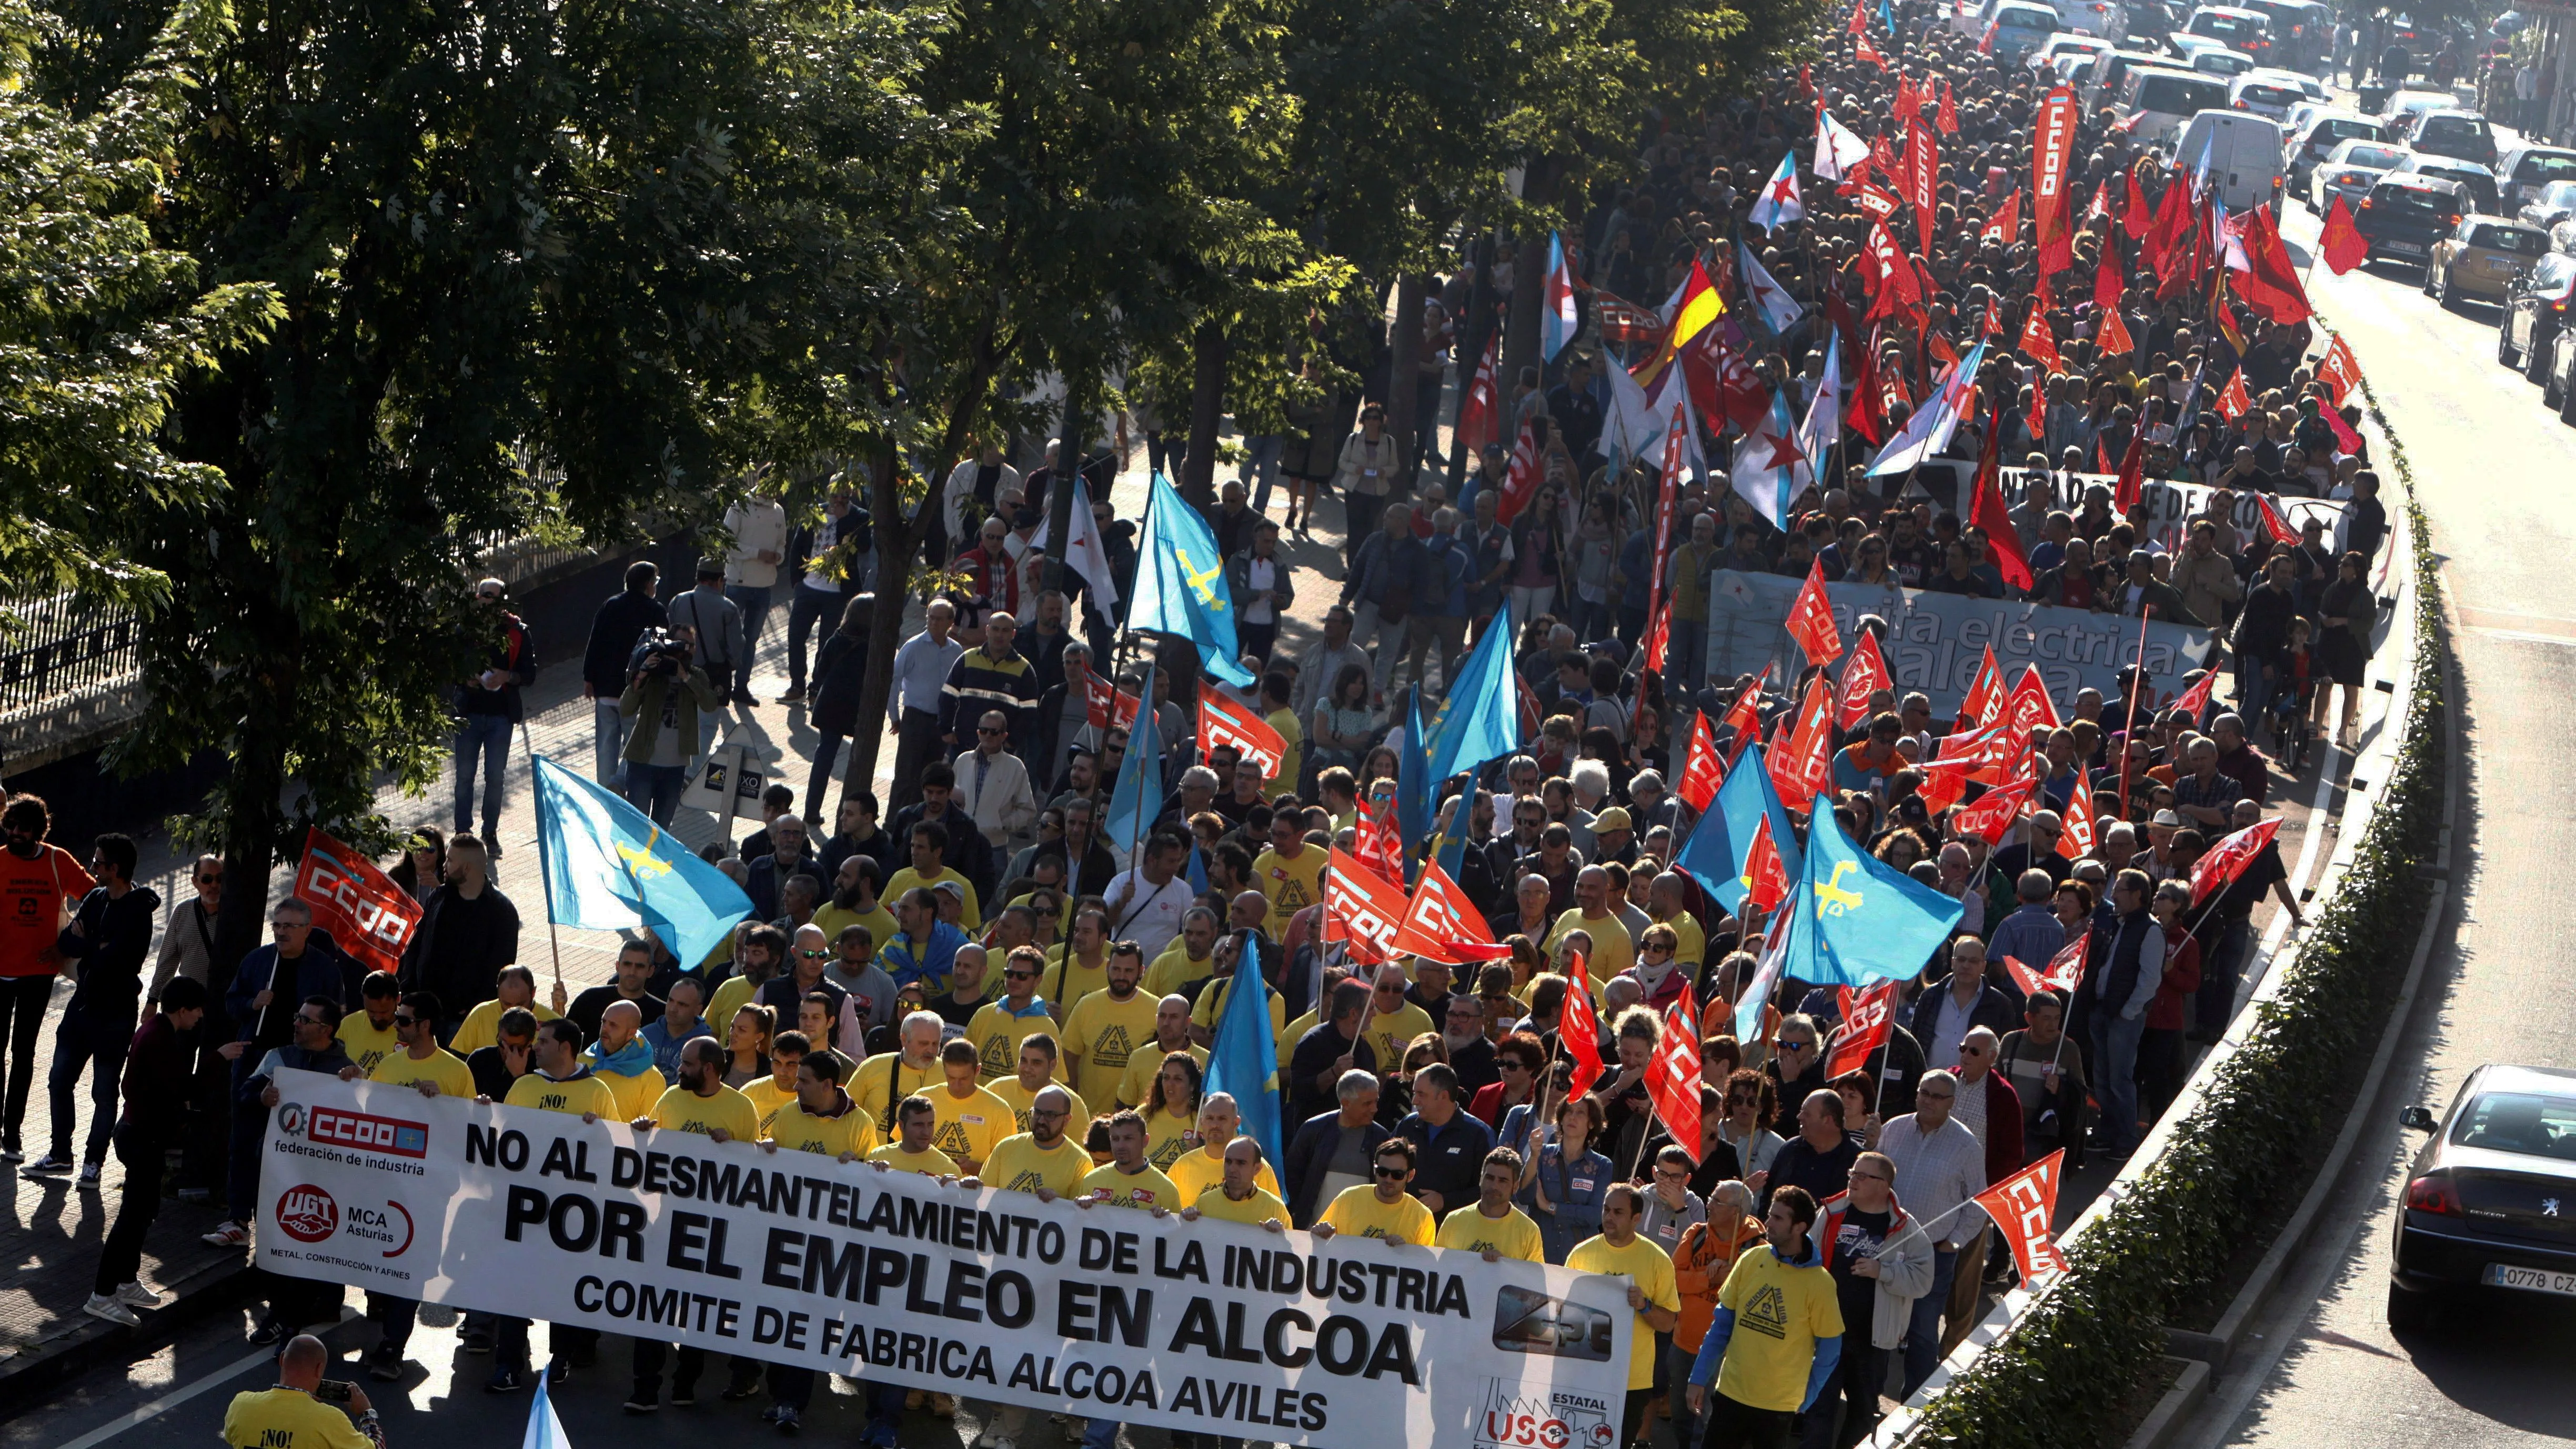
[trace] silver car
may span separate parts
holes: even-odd
[[[2348,209],[2357,209],[2375,180],[2382,174],[2400,165],[2409,155],[2404,148],[2384,142],[2357,138],[2341,141],[2314,169],[2309,190],[2310,209],[2321,215],[2330,209],[2333,197],[2342,196]]]

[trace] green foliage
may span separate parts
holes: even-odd
[[[2338,1095],[2355,1061],[2374,1049],[2386,1003],[2405,971],[2419,930],[2424,897],[2415,873],[2438,833],[2443,802],[2445,696],[2439,576],[2403,446],[2378,418],[2409,500],[2417,648],[2409,718],[2379,806],[2330,905],[2314,914],[2279,994],[2263,1005],[2239,1052],[2219,1067],[2209,1093],[2171,1136],[2164,1154],[2069,1254],[2069,1269],[2003,1338],[1929,1406],[1908,1442],[2008,1449],[2057,1449],[2111,1439],[2137,1368],[2163,1351],[2164,1326],[2201,1304],[2263,1215],[2304,1191],[2311,1165],[2350,1107]]]

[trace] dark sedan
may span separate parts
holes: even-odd
[[[2414,1159],[2398,1216],[2386,1316],[2394,1329],[2422,1327],[2442,1296],[2491,1291],[2559,1298],[2576,1307],[2576,1071],[2492,1064],[2474,1071],[2441,1121],[2421,1106],[2405,1109],[2405,1125],[2432,1134]]]

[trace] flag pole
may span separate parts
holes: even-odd
[[[2143,658],[2147,624],[2152,615],[2152,605],[2142,603],[2139,644],[2133,663],[2136,677],[2125,703],[2126,715],[2124,722],[2120,771],[2119,815],[2127,821],[2130,790],[2130,777],[2126,767],[2126,750],[2134,731],[2138,689],[2144,682]]]
[[[541,886],[545,899],[549,942],[555,988],[559,994],[565,991],[561,965],[551,878],[550,859],[544,826],[543,786],[537,772],[538,757],[533,748],[532,734],[523,714],[521,721],[523,748],[528,757],[533,800],[538,817],[536,842],[539,859]]]

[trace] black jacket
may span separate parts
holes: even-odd
[[[1285,1151],[1279,1175],[1295,1225],[1310,1228],[1324,1205],[1317,1201],[1340,1129],[1338,1106],[1302,1121]],[[1373,1155],[1378,1145],[1393,1135],[1387,1127],[1373,1119],[1361,1129],[1368,1152]]]
[[[438,939],[449,926],[446,908],[459,897],[455,885],[442,885],[424,904],[423,915],[402,962],[401,974],[406,990],[432,990],[439,998],[443,1014],[457,1019],[484,1001],[495,999],[498,970],[518,961],[521,919],[515,905],[497,885],[487,882],[481,895],[493,903],[489,931],[479,932],[481,939],[456,943],[463,955],[443,962]]]
[[[2019,1012],[2011,997],[1989,982],[1981,986],[1978,997],[1969,1010],[1969,1027],[1987,1026],[1999,1037],[2020,1026]],[[1946,976],[1932,988],[1925,990],[1913,1005],[1908,1024],[1919,1043],[1933,1040],[1942,1009],[1942,1001],[1949,996],[1949,984]]]
[[[476,678],[465,681],[459,689],[457,708],[461,715],[501,716],[515,723],[525,717],[521,689],[536,682],[537,664],[532,638],[523,619],[515,614],[503,613],[499,639],[483,651],[485,669],[504,671],[507,680],[497,691],[484,689]]]
[[[597,696],[614,700],[623,690],[627,680],[630,657],[642,633],[649,628],[668,625],[668,607],[650,594],[621,591],[603,604],[594,617],[584,655],[583,678]]]
[[[100,1046],[130,1039],[135,1030],[141,994],[143,965],[150,955],[159,897],[147,887],[134,886],[119,899],[111,899],[105,886],[94,888],[78,907],[79,934],[68,928],[59,933],[57,947],[62,956],[82,961],[78,981],[63,1018],[65,1030],[77,1023]]]
[[[811,722],[818,733],[830,736],[850,737],[856,734],[860,692],[867,659],[867,640],[837,629],[825,638],[815,663],[812,693],[808,696]]]

